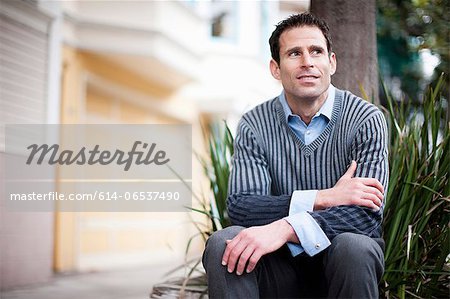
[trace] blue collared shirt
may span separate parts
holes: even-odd
[[[300,116],[293,114],[286,100],[284,92],[279,97],[281,103],[285,114],[286,120],[289,126],[301,141],[306,145],[311,144],[325,129],[327,125],[331,118],[334,102],[335,94],[335,90],[334,86],[330,84],[328,91],[328,96],[326,100],[322,106],[312,119],[309,125],[306,125],[300,117]]]
[[[313,210],[314,203],[318,190],[298,190],[293,192],[289,209],[289,216],[284,218],[293,228],[301,244],[287,243],[293,257],[306,251],[308,255],[313,256],[328,247],[331,243],[325,234],[317,223],[308,212]],[[330,84],[327,99],[308,125],[307,126],[298,115],[293,114],[287,102],[284,92],[279,96],[288,125],[300,140],[306,145],[311,144],[325,129],[331,118],[335,96],[335,87]]]

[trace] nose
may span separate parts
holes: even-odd
[[[313,60],[309,53],[306,53],[302,55],[301,64],[302,67],[306,67],[308,68],[313,67]]]

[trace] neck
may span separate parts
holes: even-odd
[[[290,108],[291,108],[293,114],[295,114],[299,116],[305,124],[309,124],[316,113],[318,112],[325,102],[328,96],[328,91],[316,99],[309,99],[291,98],[286,95],[286,99]]]

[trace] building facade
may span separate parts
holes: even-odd
[[[270,54],[267,40],[277,21],[290,13],[306,10],[309,1],[261,1],[74,1],[2,0],[0,10],[1,103],[0,108],[0,163],[8,158],[4,150],[4,127],[8,124],[26,123],[33,124],[192,124],[194,152],[205,152],[200,123],[219,119],[227,119],[231,127],[235,126],[240,115],[257,104],[280,93],[280,85],[270,75],[268,65]],[[46,281],[56,272],[87,271],[163,263],[177,264],[183,260],[187,241],[195,232],[195,228],[185,224],[191,221],[187,213],[106,213],[60,212],[36,213],[9,212],[0,200],[0,280],[2,289]],[[193,187],[207,193],[208,185],[204,181],[201,166],[193,160]],[[196,251],[201,252],[201,241]]]

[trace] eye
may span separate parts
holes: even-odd
[[[324,52],[323,51],[322,49],[314,49],[311,51],[311,55],[315,56],[319,56],[320,55]]]
[[[295,57],[300,56],[300,52],[298,51],[293,51],[289,53],[289,57]]]

